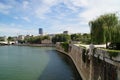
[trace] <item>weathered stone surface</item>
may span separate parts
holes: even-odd
[[[83,49],[85,48],[74,45],[70,45],[69,47],[69,51],[68,53],[64,51],[64,49],[59,45],[61,44],[57,44],[56,47],[57,50],[68,55],[69,56],[70,56],[73,61],[75,65],[83,80],[120,80],[120,63],[113,60],[109,59],[108,53],[106,51],[98,49],[95,50],[95,52],[90,50],[87,51],[87,49],[85,53],[83,53]],[[88,55],[88,51],[94,52],[93,55],[89,56],[91,55]]]

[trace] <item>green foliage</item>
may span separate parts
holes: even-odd
[[[18,43],[23,44],[25,43],[25,40],[18,40]]]
[[[68,42],[65,42],[61,43],[62,48],[64,48],[64,51],[67,52],[68,52],[69,47],[69,43]]]
[[[100,16],[100,18],[101,18],[103,22],[106,27],[111,28],[115,25],[118,24],[118,18],[115,13],[108,13],[110,14],[105,14]]]
[[[82,35],[80,34],[73,34],[70,36],[72,41],[80,41],[82,39]]]
[[[6,40],[10,41],[14,41],[14,38],[12,37],[8,37],[8,39]]]
[[[48,41],[50,38],[50,37],[46,35],[47,36],[43,36],[42,39],[43,40],[47,39]]]
[[[116,14],[113,13],[107,14],[102,15],[95,20],[89,22],[89,24],[91,28],[91,35],[92,43],[98,44],[105,43],[106,43],[107,46],[107,43],[112,41],[113,39],[114,37],[114,39],[119,36],[120,36],[119,34],[118,36],[118,32],[115,31],[119,30],[115,27],[118,23],[118,16],[117,18]],[[115,39],[114,41],[116,42]]]
[[[120,55],[120,50],[115,50],[105,49],[101,49],[107,51],[109,54],[110,58],[114,57],[118,57],[116,56]]]
[[[49,40],[51,38],[48,36],[33,36],[35,37],[32,36],[30,37],[28,37],[23,40],[22,40],[17,41],[22,44],[24,43],[37,44],[41,44],[41,41],[46,39]]]
[[[92,43],[97,44],[99,44],[104,43],[105,38],[104,40],[104,33],[102,25],[103,27],[103,23],[101,19],[99,18],[95,20],[90,22],[89,25],[90,23],[91,29],[91,37]]]
[[[55,35],[52,39],[52,41],[55,45],[56,42],[68,42],[70,40],[70,36],[66,34],[59,34]]]
[[[114,50],[107,50],[107,51],[109,54],[110,58],[115,57],[117,57],[119,55],[120,51]]]
[[[4,41],[4,38],[2,37],[0,37],[0,41]]]
[[[93,54],[97,53],[96,52],[96,49],[98,48],[94,48],[93,50]]]
[[[85,52],[86,54],[86,50],[87,49],[83,48],[82,53],[82,59],[85,64],[86,60],[86,57]]]
[[[119,24],[115,26],[111,31],[112,36],[111,37],[111,43],[120,43],[120,24]]]
[[[90,34],[85,33],[83,34],[72,34],[71,36],[71,40],[74,41],[80,41],[82,43],[86,44],[90,44],[91,42]]]
[[[91,42],[90,34],[84,33],[82,36],[81,42],[85,44],[90,44]]]
[[[25,41],[28,43],[33,44],[41,44],[42,38],[41,36],[34,36],[36,37],[31,37],[26,39]]]
[[[99,63],[101,63],[101,61],[99,57],[101,56],[99,55],[98,54],[97,61]]]
[[[113,42],[115,43],[110,43],[108,47],[108,49],[116,50],[120,50],[120,43],[117,43]]]

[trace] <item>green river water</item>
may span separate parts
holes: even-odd
[[[73,65],[73,62],[71,65],[71,62],[66,55],[63,55],[63,54],[56,51],[55,50],[54,48],[50,47],[36,47],[18,46],[0,46],[0,80],[81,80],[78,73]]]

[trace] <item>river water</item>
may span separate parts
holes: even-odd
[[[55,49],[50,47],[36,47],[18,46],[0,46],[0,80],[81,80],[79,75],[75,67],[70,59],[65,55],[59,52],[55,51]]]

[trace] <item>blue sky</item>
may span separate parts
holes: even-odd
[[[88,33],[90,32],[88,23],[89,21],[94,19],[100,15],[106,13],[120,11],[120,0],[0,0],[0,36],[7,36],[5,35],[12,36],[21,35],[32,34],[37,35],[38,33],[38,28],[43,28],[44,33],[50,33],[48,34],[57,33],[61,33],[65,30],[67,30],[71,33]]]

